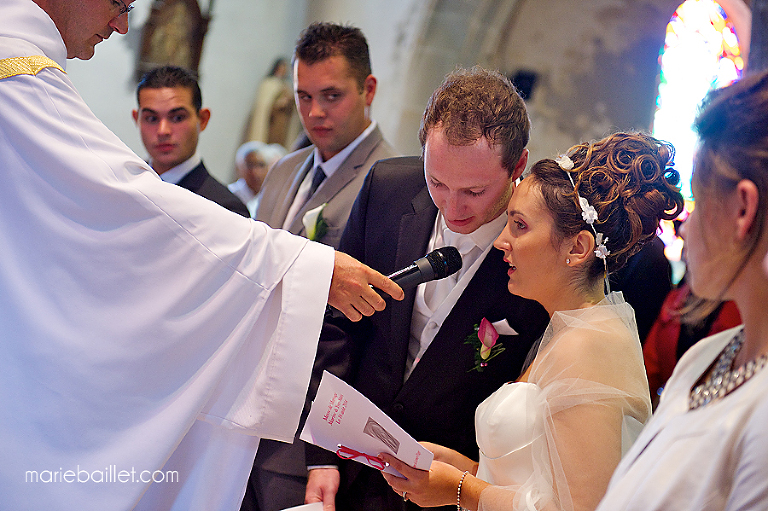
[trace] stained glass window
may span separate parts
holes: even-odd
[[[734,27],[719,4],[712,0],[687,0],[679,6],[667,26],[665,44],[660,56],[660,81],[653,130],[654,136],[670,142],[676,147],[675,164],[683,179],[683,194],[690,199],[690,178],[692,159],[696,138],[691,128],[699,103],[710,89],[722,87],[740,79],[742,72],[743,62]]]
[[[692,168],[692,160],[696,142],[696,136],[691,127],[701,100],[709,90],[728,85],[741,77],[744,64],[734,28],[721,6],[713,0],[687,0],[678,7],[667,26],[665,44],[660,56],[660,80],[653,129],[654,136],[672,143],[676,149],[675,166],[681,176],[683,194],[687,201],[691,199],[690,181]],[[675,252],[675,235],[666,228],[662,236],[668,248]],[[679,259],[679,254],[667,253],[671,260]]]

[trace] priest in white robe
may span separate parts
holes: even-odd
[[[0,7],[0,221],[0,450],[0,507],[4,509],[111,510],[146,509],[201,510],[238,509],[260,437],[291,441],[304,401],[326,300],[354,319],[382,309],[385,301],[369,287],[369,283],[399,298],[402,291],[384,277],[329,248],[236,215],[180,187],[165,183],[90,112],[65,73],[66,58],[91,58],[95,45],[113,32],[126,33],[131,0],[1,0]]]

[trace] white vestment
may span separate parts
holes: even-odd
[[[21,74],[0,80],[0,348],[0,507],[4,509],[111,510],[144,509],[238,509],[260,437],[291,441],[303,406],[333,268],[333,250],[239,216],[182,188],[164,182],[96,118],[82,100],[64,72],[47,67],[35,75]],[[52,20],[32,0],[2,0],[0,7],[0,59],[43,55],[66,67],[66,48]]]
[[[674,372],[666,384],[656,411],[635,444],[613,474],[608,490],[597,511],[765,511],[768,507],[768,438],[765,433],[768,422],[768,369],[764,368],[726,396],[693,410],[689,410],[690,391],[715,362],[725,347],[742,326],[738,326],[701,340],[689,349],[675,366]]]

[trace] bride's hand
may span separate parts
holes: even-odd
[[[436,444],[429,442],[420,442],[420,444],[434,454],[434,460],[443,462],[452,465],[461,471],[469,471],[471,474],[476,475],[478,466],[477,462],[452,449]]]
[[[463,472],[449,464],[439,461],[433,461],[428,471],[416,469],[386,453],[381,453],[380,457],[405,477],[405,479],[383,472],[381,473],[394,491],[401,495],[407,492],[407,499],[423,507],[430,507],[455,504],[457,487]]]

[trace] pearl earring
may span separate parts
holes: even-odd
[[[569,265],[570,263],[570,258],[567,258],[566,260],[566,264]]]

